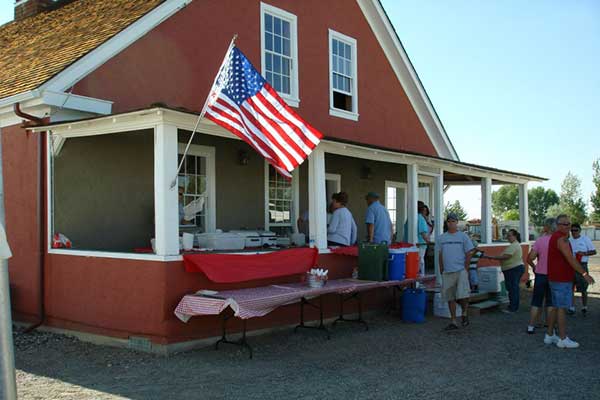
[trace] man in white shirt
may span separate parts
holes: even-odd
[[[586,272],[588,272],[588,266],[589,256],[597,254],[596,250],[590,238],[581,234],[581,228],[580,224],[573,223],[571,227],[571,236],[569,240],[574,255]],[[576,272],[575,277],[575,287],[577,291],[581,293],[582,305],[581,313],[586,316],[587,310],[587,304],[588,296],[587,292],[588,284],[581,274]],[[574,297],[573,300],[573,306],[569,308],[568,313],[571,314],[575,314]]]

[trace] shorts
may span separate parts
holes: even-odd
[[[552,303],[554,307],[563,309],[568,308],[572,306],[573,294],[573,284],[570,282],[554,282],[550,281],[549,284],[551,291],[552,299]]]
[[[574,280],[576,291],[582,293],[587,293],[588,286],[589,286],[588,282],[584,279],[583,275],[577,272],[575,272],[575,278]],[[586,272],[589,272],[588,267],[588,263],[586,262],[582,262],[581,265]]]
[[[543,274],[535,274],[535,280],[531,302],[531,306],[540,308],[543,307],[544,301],[545,299],[545,307],[553,307],[551,291],[547,275]]]
[[[444,301],[452,301],[464,299],[468,299],[470,296],[470,286],[467,271],[464,269],[456,272],[444,272],[442,276],[442,297]]]

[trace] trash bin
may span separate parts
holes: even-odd
[[[358,268],[358,277],[363,280],[382,281],[388,279],[388,258],[389,256],[387,243],[376,244],[368,243],[362,243],[359,245]]]
[[[427,300],[426,292],[422,289],[406,289],[403,294],[402,301],[402,317],[404,322],[411,322],[420,323],[425,321],[426,304]]]

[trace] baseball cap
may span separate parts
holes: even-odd
[[[451,220],[459,221],[459,220],[458,216],[454,213],[449,213],[447,216],[446,220],[448,221]]]
[[[378,193],[374,192],[368,192],[366,196],[366,198],[370,198],[377,199],[380,197]]]

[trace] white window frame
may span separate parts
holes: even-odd
[[[403,182],[391,181],[385,180],[385,207],[388,212],[388,214],[391,209],[388,200],[388,188],[404,189],[405,193],[404,204],[404,208],[406,212],[406,216],[408,217],[408,187],[407,183]],[[396,218],[395,227],[395,234],[398,234],[399,230],[399,222],[396,217],[397,217],[397,211],[396,204],[393,208],[396,212],[395,220]],[[402,222],[402,231],[399,232],[403,234],[404,226],[404,222]]]
[[[299,205],[300,203],[299,196],[300,167],[296,168],[292,173],[292,180],[291,184],[292,188],[292,207],[290,219],[290,223],[271,223],[269,217],[269,167],[270,165],[265,159],[264,164],[264,222],[265,230],[270,230],[270,227],[283,227],[290,226],[295,231],[296,222],[299,217]]]
[[[215,158],[215,148],[213,147],[191,144],[186,154],[206,158],[206,176],[208,181],[207,190],[208,201],[206,205],[206,232],[216,232],[216,181]],[[182,143],[178,143],[178,154],[184,155],[186,144]]]
[[[435,183],[434,179],[436,175],[424,173],[423,171],[418,171],[418,184],[423,183],[429,185],[429,199],[425,203],[429,208],[432,215],[436,215],[434,214],[438,212],[435,208],[435,192],[434,194],[435,187]]]
[[[356,39],[330,29],[329,28],[328,40],[329,44],[328,45],[329,51],[328,55],[329,63],[329,93],[330,101],[329,114],[332,116],[358,121],[359,117],[358,108],[358,89],[357,50],[357,43]],[[334,109],[333,90],[333,76],[332,53],[332,40],[334,39],[340,41],[350,46],[352,50],[352,69],[353,73],[352,82],[352,112],[335,108]]]
[[[289,106],[295,107],[299,107],[300,102],[299,93],[299,83],[298,76],[299,76],[298,57],[297,16],[284,10],[265,3],[261,2],[260,9],[260,23],[261,63],[261,73],[264,78],[266,76],[265,43],[264,44],[265,30],[265,14],[269,14],[278,18],[283,19],[290,23],[290,49],[292,58],[290,67],[291,71],[290,82],[290,94],[279,93]]]

